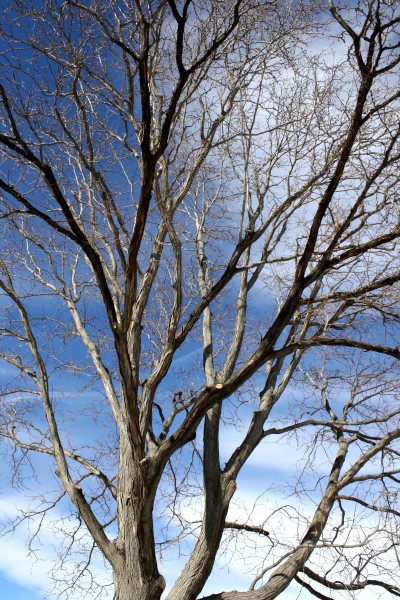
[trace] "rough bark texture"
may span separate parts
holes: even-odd
[[[121,438],[120,447],[120,454],[118,498],[119,531],[115,546],[119,549],[120,558],[115,565],[113,571],[115,586],[115,600],[125,600],[133,598],[140,600],[158,600],[165,587],[165,581],[158,571],[152,515],[154,502],[154,487],[148,475],[145,462],[135,461],[129,437]]]

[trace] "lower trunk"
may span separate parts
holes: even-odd
[[[138,570],[136,565],[133,569],[128,566],[131,561],[127,559],[125,569],[123,566],[122,570],[114,571],[114,587],[115,589],[114,600],[159,600],[165,587],[165,579],[159,574],[157,579],[150,573],[146,574],[142,573],[138,578]]]
[[[159,600],[165,588],[165,581],[158,571],[156,555],[152,516],[154,500],[154,486],[147,475],[144,464],[138,463],[133,457],[128,440],[121,435],[120,456],[120,474],[118,490],[118,523],[119,529],[116,545],[120,553],[120,561],[113,565],[113,572],[115,591],[114,600]]]

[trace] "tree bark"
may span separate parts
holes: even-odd
[[[155,550],[155,544],[152,515],[154,502],[154,492],[155,488],[147,474],[146,461],[139,462],[133,455],[128,435],[121,435],[118,499],[119,528],[118,537],[116,543],[119,550],[121,559],[118,563],[113,565],[113,575],[115,587],[115,600],[159,600],[165,588],[165,579],[159,574]]]

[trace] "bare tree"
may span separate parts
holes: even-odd
[[[42,515],[67,499],[78,524],[63,525],[70,537],[62,561],[83,542],[81,530],[90,535],[86,561],[68,584],[79,586],[79,575],[89,570],[93,547],[99,550],[112,571],[116,600],[156,600],[166,588],[158,557],[176,544],[186,544],[187,562],[167,596],[169,600],[197,599],[214,567],[219,550],[252,562],[255,574],[249,590],[216,593],[208,600],[273,600],[295,580],[319,599],[336,589],[351,594],[372,586],[400,597],[398,569],[400,445],[399,371],[400,93],[400,9],[392,0],[316,3],[245,0],[70,0],[8,1],[2,14],[0,61],[2,259],[0,285],[2,296],[1,357],[8,365],[3,378],[0,431],[18,484],[36,455],[48,457],[56,470],[58,491],[33,512]],[[239,476],[257,448],[267,450],[274,439],[297,451],[297,477],[282,482],[285,503],[274,507],[258,506],[242,520],[227,514],[240,492]],[[233,428],[237,446],[228,457],[220,438],[225,428]]]

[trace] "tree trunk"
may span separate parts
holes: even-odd
[[[114,571],[114,585],[115,589],[114,600],[159,600],[165,587],[165,580],[160,574],[156,580],[149,576],[147,580],[138,580],[136,577],[137,569],[132,567],[134,556],[127,557],[126,566],[122,571]]]
[[[155,549],[152,515],[154,500],[153,486],[147,485],[145,467],[133,458],[132,450],[129,441],[121,434],[120,459],[120,475],[118,493],[119,532],[116,542],[121,558],[118,564],[113,565],[113,573],[115,589],[114,600],[159,600],[165,588],[165,581],[158,571]]]

